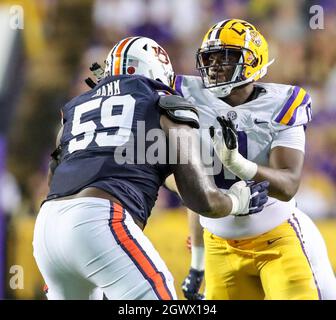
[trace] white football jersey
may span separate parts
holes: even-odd
[[[311,99],[308,93],[300,87],[280,84],[255,82],[255,85],[262,88],[261,92],[255,100],[233,107],[216,97],[209,90],[204,89],[201,77],[191,76],[177,76],[175,83],[175,89],[196,106],[199,113],[203,140],[208,144],[207,148],[211,148],[211,139],[207,132],[208,138],[204,139],[204,135],[210,126],[221,128],[216,118],[223,115],[232,119],[237,128],[239,144],[239,152],[246,158],[260,165],[268,166],[270,150],[276,146],[290,147],[304,151],[304,127],[311,119]],[[294,198],[289,203],[270,197],[263,211],[257,214],[240,217],[230,216],[223,218],[215,219],[200,217],[201,225],[214,234],[227,239],[240,239],[255,236],[271,230],[289,218],[295,205]],[[226,190],[239,179],[226,169],[221,168],[221,172],[214,172],[215,183],[220,188]]]

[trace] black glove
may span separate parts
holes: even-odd
[[[230,150],[237,148],[237,132],[235,126],[230,118],[226,119],[223,115],[222,117],[217,117],[217,121],[218,121],[222,128],[223,138],[227,148]]]
[[[54,172],[56,168],[59,164],[61,162],[61,158],[62,148],[60,144],[51,154],[50,157],[51,157],[49,163],[49,167],[52,174],[54,174]]]
[[[182,290],[186,299],[189,300],[202,300],[204,299],[204,295],[199,293],[198,292],[201,286],[204,276],[204,271],[199,271],[195,269],[191,268],[190,268],[188,276],[185,279],[182,284]]]

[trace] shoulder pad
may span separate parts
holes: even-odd
[[[168,95],[164,96],[161,96],[159,100],[158,105],[160,108],[161,112],[165,113],[172,121],[179,123],[189,124],[188,125],[194,128],[199,128],[199,118],[198,113],[194,105],[182,97],[175,95]]]

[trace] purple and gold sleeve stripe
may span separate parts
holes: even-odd
[[[292,125],[296,122],[297,114],[299,107],[307,105],[310,103],[310,97],[308,93],[303,89],[297,86],[295,86],[293,91],[291,95],[283,107],[281,111],[277,117],[276,117],[275,121],[281,124],[288,125]]]
[[[173,85],[173,89],[179,93],[180,93],[181,96],[184,96],[182,90],[182,84],[183,76],[181,75],[177,75],[175,79],[175,81]]]

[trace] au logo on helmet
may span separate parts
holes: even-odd
[[[154,47],[152,47],[155,52],[155,54],[160,62],[165,64],[169,64],[169,60],[168,55],[163,48],[159,47],[160,46],[156,47],[152,46]]]
[[[140,75],[155,80],[159,81],[168,86],[173,86],[174,72],[168,55],[166,52],[158,43],[151,39],[146,37],[128,37],[121,40],[116,44],[113,47],[108,54],[106,60],[106,66],[104,72],[104,76],[133,75]]]

